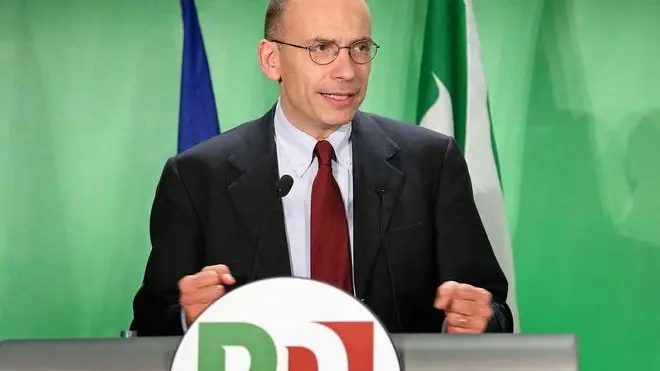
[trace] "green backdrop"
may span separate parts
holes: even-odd
[[[583,370],[660,370],[660,298],[660,95],[659,0],[474,0],[491,96],[491,105],[515,256],[521,325],[524,333],[577,332]],[[139,285],[149,248],[148,219],[151,200],[164,161],[176,151],[179,82],[182,36],[178,1],[148,0],[1,0],[0,5],[0,338],[113,337],[130,322],[131,298]],[[276,87],[259,73],[255,49],[260,36],[266,0],[197,0],[214,80],[219,117],[224,131],[266,111],[277,96]],[[415,116],[426,0],[393,1],[371,0],[375,38],[383,47],[374,63],[370,91],[363,109],[411,122]]]

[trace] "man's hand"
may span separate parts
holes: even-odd
[[[231,274],[229,268],[225,265],[206,266],[199,272],[193,275],[189,275],[182,278],[178,283],[179,289],[179,302],[185,312],[186,321],[189,326],[208,306],[223,296],[226,292],[225,286],[235,284],[235,280]]]
[[[492,295],[484,289],[465,284],[461,284],[453,281],[448,281],[438,287],[434,304],[435,309],[444,310],[446,315],[447,333],[481,333],[485,331],[489,320],[493,314],[493,310],[490,306]]]

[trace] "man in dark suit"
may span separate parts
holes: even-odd
[[[266,115],[207,141],[167,161],[158,186],[151,215],[152,248],[142,285],[134,300],[134,317],[131,328],[141,335],[180,335],[209,305],[233,289],[251,280],[277,276],[309,277],[336,286],[363,300],[391,332],[428,332],[471,333],[512,331],[512,315],[506,303],[507,281],[495,257],[474,203],[469,175],[462,154],[453,139],[425,129],[358,111],[366,92],[371,63],[379,47],[372,39],[369,9],[364,0],[271,0],[266,16],[265,38],[259,43],[259,61],[264,75],[280,84],[280,99]],[[284,197],[275,190],[279,179],[286,174],[293,178],[293,186]]]

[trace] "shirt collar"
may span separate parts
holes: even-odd
[[[295,175],[299,178],[303,176],[309,168],[313,161],[314,157],[314,151],[317,141],[315,138],[295,127],[286,117],[281,106],[280,100],[278,100],[274,118],[274,128],[277,146],[280,146],[288,160],[293,168]],[[350,170],[352,166],[350,142],[352,123],[350,122],[335,130],[327,139],[335,149],[336,160],[340,165]]]

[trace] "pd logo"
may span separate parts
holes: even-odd
[[[233,291],[209,307],[187,331],[180,344],[172,364],[172,370],[231,371],[401,371],[394,346],[383,326],[365,306],[351,296],[331,286],[311,280],[295,278],[276,278],[255,282]]]
[[[292,371],[310,371],[319,370],[319,363],[324,369],[358,371],[373,371],[373,322],[329,322],[298,324],[291,324],[289,329],[271,325],[271,331],[278,328],[272,336],[265,329],[252,324],[234,322],[236,323],[201,323],[199,332],[198,361],[198,370],[207,371],[230,370],[273,371],[278,369],[279,356],[284,356],[282,369]],[[278,345],[284,346],[286,351],[278,350]],[[234,349],[231,347],[241,347],[245,350]],[[249,357],[245,357],[247,351]]]

